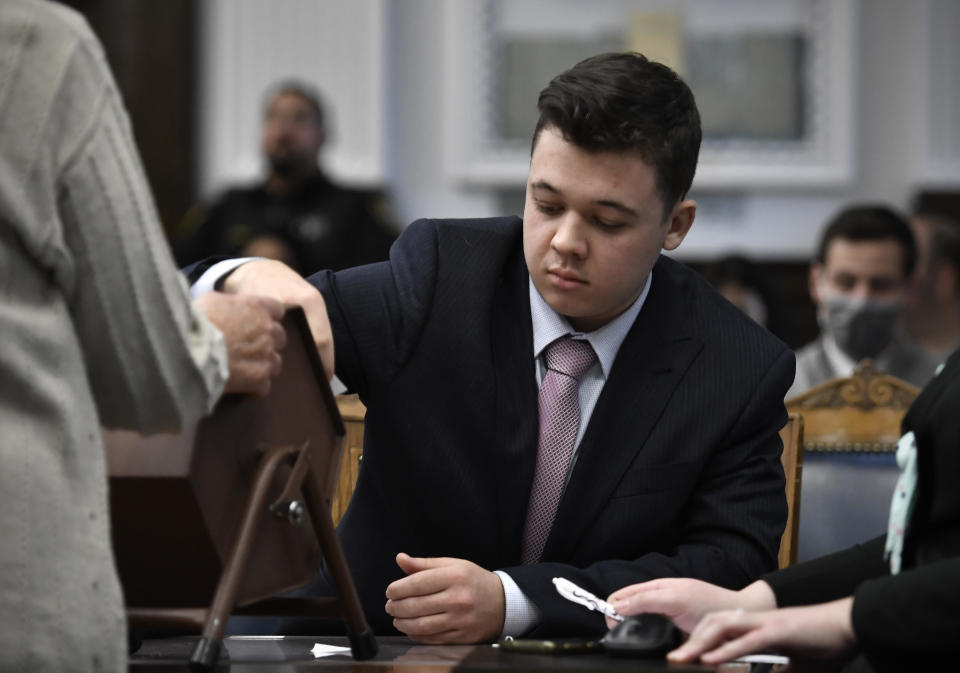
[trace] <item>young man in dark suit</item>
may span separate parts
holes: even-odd
[[[323,359],[335,374],[367,404],[364,458],[354,497],[338,529],[369,621],[380,634],[398,630],[423,643],[482,642],[504,635],[593,634],[604,629],[602,617],[559,597],[550,580],[561,575],[602,596],[625,584],[662,576],[691,576],[738,589],[773,567],[786,513],[778,431],[786,419],[782,398],[794,375],[794,356],[788,348],[712,291],[696,274],[659,253],[679,246],[694,220],[696,203],[686,198],[694,173],[702,134],[692,92],[671,70],[636,53],[595,55],[555,78],[539,95],[540,119],[534,137],[524,218],[416,221],[393,245],[389,262],[311,276],[306,283],[276,261],[253,261],[237,268],[224,282],[226,291],[267,294],[306,306]],[[570,337],[585,344],[586,371],[576,375],[573,430],[545,410],[556,375],[550,354]],[[570,434],[563,461],[554,464],[550,436],[561,424]]]

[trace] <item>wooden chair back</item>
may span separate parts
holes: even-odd
[[[900,436],[900,426],[906,411],[919,393],[919,389],[909,383],[880,372],[871,360],[863,360],[850,377],[830,380],[786,401],[787,411],[802,414],[804,421],[804,447],[807,452],[860,452],[893,453]]]
[[[850,377],[831,380],[786,401],[787,412],[800,414],[803,419],[804,472],[800,499],[803,513],[798,528],[797,560],[802,561],[824,555],[881,534],[885,531],[893,487],[898,474],[895,453],[903,417],[920,390],[910,384],[880,372],[871,361],[865,360],[858,365]]]
[[[364,423],[366,408],[355,393],[336,396],[337,405],[345,426],[344,452],[338,482],[331,506],[334,524],[338,524],[348,506],[356,485],[363,456]]]
[[[780,431],[783,448],[781,459],[786,479],[785,491],[788,508],[787,522],[781,541],[778,558],[780,568],[786,567],[796,562],[803,459],[803,446],[804,424],[803,419],[798,413],[790,413],[786,424]]]

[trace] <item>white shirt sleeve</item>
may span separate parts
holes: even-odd
[[[263,258],[257,257],[243,257],[232,259],[224,260],[213,265],[202,274],[198,280],[194,282],[190,289],[191,298],[195,299],[201,295],[216,289],[216,285],[221,278],[246,263],[253,260]]]
[[[540,619],[539,609],[523,592],[509,574],[504,571],[494,571],[502,582],[505,599],[505,616],[503,629],[500,635],[501,638],[508,636],[517,637],[527,632],[539,623]]]
[[[240,266],[250,261],[264,258],[258,257],[245,257],[225,260],[213,265],[202,274],[193,284],[190,289],[191,298],[195,299],[201,295],[214,290],[220,279]],[[334,395],[340,395],[347,391],[347,386],[335,375],[330,382],[331,390]]]

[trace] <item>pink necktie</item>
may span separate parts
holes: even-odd
[[[579,393],[579,379],[596,360],[595,352],[587,341],[563,337],[549,345],[545,351],[546,373],[539,392],[539,435],[536,468],[525,524],[522,548],[522,563],[527,564],[539,561],[554,520],[557,508],[564,486],[580,423]]]

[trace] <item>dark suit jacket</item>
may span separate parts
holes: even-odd
[[[276,238],[289,247],[291,254],[290,265],[301,273],[309,273],[321,268],[338,269],[384,260],[396,235],[394,227],[383,217],[385,197],[376,192],[347,188],[333,182],[321,172],[282,196],[269,193],[263,184],[231,188],[207,206],[194,206],[173,233],[172,242],[176,258],[182,262],[210,255],[240,255],[251,241],[262,236]]]
[[[578,458],[539,565],[520,567],[521,536],[537,454],[537,390],[526,270],[521,247],[521,220],[513,218],[417,222],[408,227],[392,248],[389,262],[310,277],[324,295],[334,332],[337,374],[367,404],[364,455],[356,490],[338,530],[368,617],[378,633],[393,632],[384,608],[386,584],[402,576],[394,560],[396,553],[466,558],[488,569],[506,569],[541,610],[540,634],[586,634],[605,630],[601,616],[558,597],[550,579],[561,574],[602,596],[625,585],[660,576],[690,576],[738,588],[774,567],[786,512],[778,430],[787,420],[782,400],[795,372],[793,352],[715,293],[692,271],[664,257],[655,265],[650,295],[620,350],[581,443]]]
[[[919,670],[919,663],[939,658],[946,671],[957,668],[956,639],[960,629],[960,452],[960,354],[953,354],[942,373],[925,387],[904,418],[903,432],[914,431],[918,449],[918,487],[916,503],[907,530],[901,574],[892,577],[883,556],[885,538],[881,536],[865,544],[764,577],[773,588],[780,606],[816,603],[854,595],[853,624],[859,645],[875,671]]]

